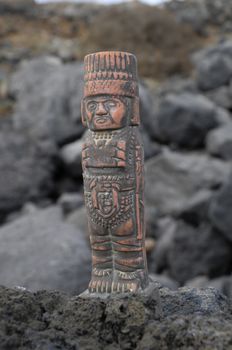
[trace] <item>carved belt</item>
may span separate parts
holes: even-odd
[[[134,179],[129,176],[108,176],[101,175],[99,179],[95,175],[94,177],[85,175],[84,179],[85,189],[85,199],[86,205],[91,221],[95,224],[106,228],[109,227],[116,227],[131,217],[134,211],[133,206],[135,189],[134,184]]]

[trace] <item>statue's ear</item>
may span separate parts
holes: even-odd
[[[81,105],[81,113],[82,123],[84,127],[87,127],[86,119],[86,115],[85,104],[84,100],[82,98]]]
[[[138,97],[134,97],[132,98],[131,115],[131,119],[130,124],[135,126],[140,124],[140,120],[139,107],[139,99]]]

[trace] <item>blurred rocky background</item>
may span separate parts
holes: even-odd
[[[147,235],[146,243],[150,272],[161,284],[174,290],[181,286],[196,287],[215,287],[227,296],[232,298],[232,115],[232,0],[171,0],[160,6],[149,6],[136,1],[110,6],[86,3],[78,4],[71,3],[38,5],[31,0],[0,0],[0,253],[0,284],[10,287],[21,286],[33,291],[44,289],[54,289],[76,295],[87,287],[90,273],[90,253],[82,189],[81,152],[82,137],[84,130],[81,124],[80,105],[82,94],[82,61],[85,54],[99,50],[127,50],[137,55],[139,65],[142,131],[145,146],[146,168],[146,213]]]

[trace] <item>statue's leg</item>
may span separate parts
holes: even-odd
[[[111,239],[106,228],[99,227],[89,222],[90,241],[92,252],[92,276],[89,285],[89,292],[95,293],[106,293],[111,291],[112,275],[112,246]]]
[[[141,240],[137,238],[136,229],[136,225],[132,218],[131,218],[115,229],[112,233],[113,251],[113,264],[114,268],[113,277],[112,288],[111,292],[135,292],[146,287],[148,283],[148,278],[144,242],[144,236]]]

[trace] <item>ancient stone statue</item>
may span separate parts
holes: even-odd
[[[89,286],[89,293],[114,293],[135,292],[145,289],[148,284],[148,279],[144,239],[144,170],[143,147],[138,129],[139,121],[139,104],[136,59],[132,54],[123,52],[100,52],[85,56],[84,62],[85,76],[84,97],[82,103],[82,112],[83,124],[88,128],[83,145],[82,156],[85,201],[87,210],[92,254],[92,276]]]

